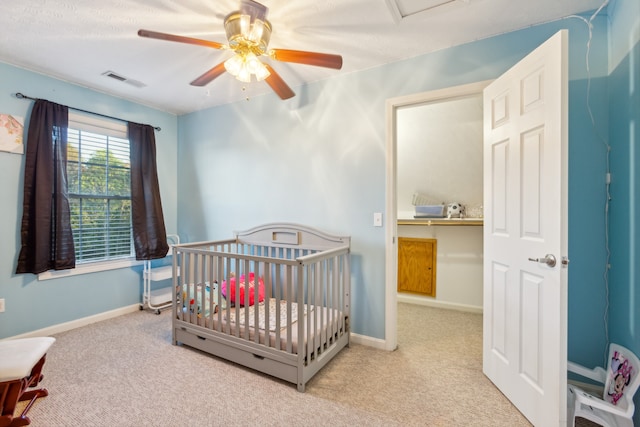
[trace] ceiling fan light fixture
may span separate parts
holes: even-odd
[[[243,49],[251,50],[257,53],[262,54],[266,52],[270,39],[272,29],[269,21],[266,20],[254,19],[252,23],[250,15],[243,15],[238,10],[227,15],[224,22],[225,30],[229,46],[232,50]]]
[[[248,38],[248,35],[251,29],[251,17],[248,15],[243,15],[240,15],[239,19],[240,29],[240,35],[245,38]]]
[[[235,77],[237,76],[243,66],[243,59],[241,55],[237,54],[224,62],[224,66],[227,71],[228,72]]]
[[[236,77],[236,79],[242,82],[249,83],[251,82],[251,74],[247,68],[246,66],[243,66],[235,77]]]
[[[251,42],[259,44],[262,38],[262,35],[264,31],[264,22],[258,19],[257,18],[251,26],[251,30],[249,34],[248,38]],[[266,46],[265,44],[265,48],[266,50]]]
[[[261,81],[265,79],[271,75],[271,74],[265,65],[261,62],[260,61],[260,65],[258,68],[255,72],[256,79],[257,81]]]
[[[250,53],[246,54],[244,60],[248,70],[250,73],[255,74],[262,64],[255,54],[252,53],[252,52],[248,52]]]
[[[247,83],[251,82],[251,75],[254,75],[257,81],[261,81],[268,77],[270,73],[264,64],[260,61],[256,55],[251,52],[245,54],[241,53],[238,53],[224,62],[224,66],[227,71],[237,79]]]

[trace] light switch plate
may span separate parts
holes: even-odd
[[[374,213],[373,218],[373,226],[376,227],[382,227],[382,213]]]

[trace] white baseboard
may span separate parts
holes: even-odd
[[[386,350],[386,342],[385,340],[357,334],[351,332],[350,341],[356,344],[360,344],[382,350]]]
[[[483,314],[483,307],[443,301],[418,296],[403,294],[397,294],[397,302],[428,306],[438,308],[448,309]]]
[[[109,311],[86,317],[48,327],[15,336],[2,339],[3,340],[36,337],[48,336],[67,331],[101,321],[113,318],[140,310],[140,304],[134,304],[132,305],[123,307]]]

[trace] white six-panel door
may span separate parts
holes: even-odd
[[[567,270],[562,258],[567,256],[567,170],[568,118],[567,31],[560,31],[486,88],[484,94],[484,312],[483,371],[534,425],[547,427],[566,424]]]

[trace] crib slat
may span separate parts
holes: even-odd
[[[276,266],[276,284],[277,288],[276,293],[276,320],[275,318],[276,326],[276,333],[275,346],[277,349],[281,349],[281,310],[282,290],[282,275],[281,266]]]
[[[286,300],[287,312],[287,322],[286,335],[286,349],[287,353],[293,353],[292,334],[291,321],[292,317],[291,306],[292,300],[289,296]],[[287,264],[286,269],[286,281],[288,289],[288,296],[293,294],[292,286],[293,288],[293,268]],[[302,305],[298,304],[298,308]],[[300,339],[300,334],[297,338]]]
[[[327,281],[326,271],[328,264],[329,260],[324,260],[321,267],[320,272],[320,279],[318,289],[318,295],[317,306],[323,307],[327,306],[325,299],[326,292],[327,286]],[[325,310],[321,308],[319,315],[319,323],[318,328],[319,332],[318,357],[322,354],[324,350],[324,344],[326,343],[327,333],[325,321]]]
[[[270,317],[268,313],[270,313],[270,304],[271,298],[274,294],[271,272],[271,263],[265,261],[264,266],[265,295],[265,311],[267,314],[265,319],[265,334],[269,335],[266,331],[270,331],[272,319]],[[268,347],[271,347],[270,339],[267,337],[264,344]]]
[[[307,316],[305,324],[305,341],[304,341],[306,348],[305,350],[307,357],[306,363],[309,363],[311,356],[313,352],[313,347],[311,331],[311,326],[313,317],[313,313],[311,310],[313,307],[312,295],[313,281],[313,265],[308,265],[305,270],[307,287],[307,299],[306,303],[307,309]]]

